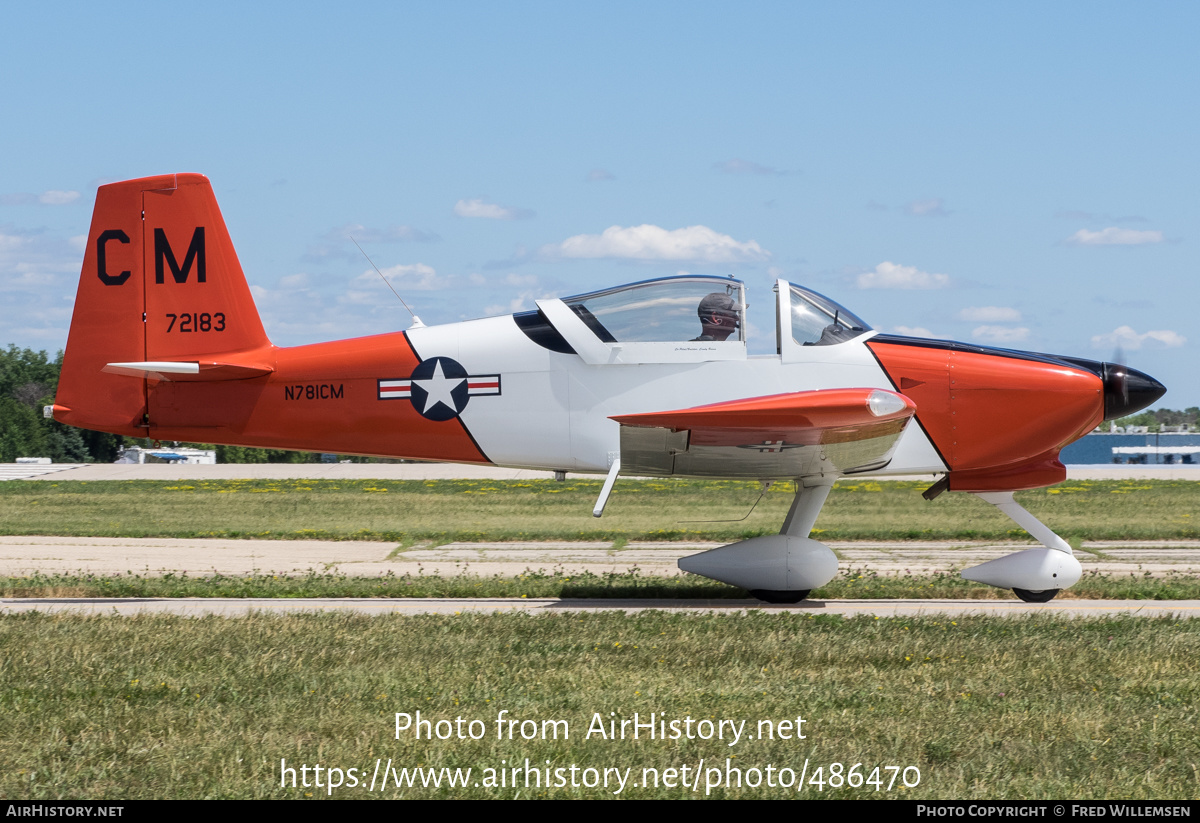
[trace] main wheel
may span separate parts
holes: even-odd
[[[749,593],[755,598],[767,603],[778,604],[794,604],[803,601],[809,594],[811,590],[751,590]]]
[[[1013,592],[1023,601],[1031,603],[1045,603],[1050,601],[1059,593],[1060,589],[1053,589],[1034,591],[1017,588],[1013,588]]]

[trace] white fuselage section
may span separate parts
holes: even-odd
[[[661,353],[634,353],[639,362],[623,362],[617,358],[636,345],[603,344],[619,351],[607,362],[586,363],[582,355],[554,352],[532,341],[509,316],[414,329],[406,333],[420,358],[443,356],[457,360],[472,374],[502,374],[503,390],[499,395],[473,399],[459,416],[488,459],[496,464],[515,467],[605,473],[619,452],[620,427],[610,416],[686,408],[742,398],[836,388],[895,388],[864,343],[872,333],[835,345],[796,347],[777,355],[746,355],[744,343],[723,343],[700,346],[653,344]],[[945,472],[947,468],[919,425],[907,426],[888,465],[877,474],[908,474]],[[685,349],[681,357],[671,358],[671,348]],[[719,359],[711,359],[701,348],[713,349]],[[643,362],[656,356],[676,362]]]

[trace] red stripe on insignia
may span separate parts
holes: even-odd
[[[380,399],[407,398],[411,397],[411,382],[407,380],[399,381],[386,381],[380,380],[378,383],[378,395]]]

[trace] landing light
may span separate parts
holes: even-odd
[[[869,395],[867,401],[868,410],[874,415],[881,417],[897,413],[905,409],[907,405],[902,397],[891,392],[876,390]]]

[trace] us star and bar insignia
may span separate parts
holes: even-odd
[[[433,357],[421,362],[407,379],[378,379],[378,400],[408,399],[416,411],[428,419],[439,421],[447,420],[460,416],[472,396],[501,395],[501,378],[500,374],[486,375],[469,375],[461,364],[449,357]]]

